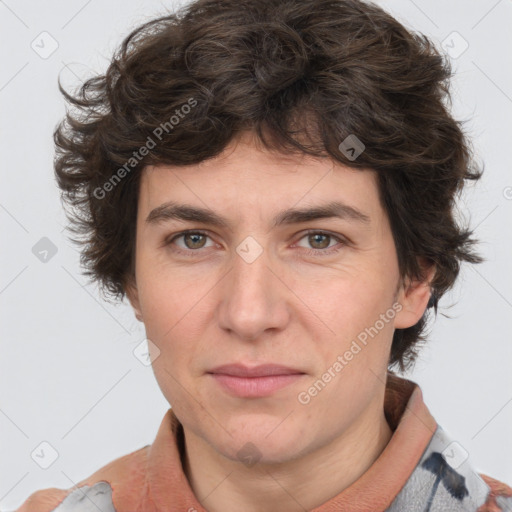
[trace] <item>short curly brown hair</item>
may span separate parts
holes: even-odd
[[[330,158],[352,168],[371,168],[378,173],[379,194],[389,218],[397,252],[401,278],[423,278],[418,256],[436,265],[436,273],[430,284],[432,293],[427,310],[415,326],[394,331],[389,366],[398,365],[402,371],[415,362],[419,341],[426,341],[425,329],[430,306],[437,312],[438,300],[454,284],[462,261],[478,263],[484,260],[473,251],[472,230],[459,226],[454,216],[455,200],[465,181],[481,178],[461,123],[449,115],[451,64],[427,36],[410,31],[375,4],[358,0],[198,0],[173,13],[152,20],[133,30],[117,49],[105,74],[88,79],[75,95],[65,92],[59,80],[59,89],[73,107],[55,130],[55,172],[72,232],[79,236],[71,241],[84,246],[80,259],[86,274],[99,282],[101,291],[122,300],[128,283],[134,278],[134,256],[138,190],[142,168],[151,164],[185,165],[198,163],[220,153],[242,130],[252,130],[267,149]],[[339,146],[352,133],[363,142],[365,149],[355,160]]]

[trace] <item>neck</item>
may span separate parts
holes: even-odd
[[[204,440],[185,429],[185,451],[184,470],[194,494],[209,512],[227,512],[243,510],[247,512],[275,512],[285,510],[291,512],[309,510],[319,506],[340,493],[364,474],[379,456],[390,440],[392,432],[385,418],[383,407],[379,407],[377,414],[370,411],[358,420],[358,424],[329,443],[299,458],[277,464],[259,464],[249,467],[225,457]]]

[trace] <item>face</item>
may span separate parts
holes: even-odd
[[[239,460],[239,450],[250,441],[257,449],[262,462],[283,462],[315,450],[358,426],[381,399],[394,328],[412,326],[421,316],[428,300],[428,288],[418,286],[408,291],[399,285],[399,271],[395,247],[386,213],[380,204],[375,171],[350,169],[327,159],[286,156],[260,149],[246,133],[216,158],[188,167],[146,167],[141,178],[137,222],[135,283],[127,292],[132,305],[144,323],[152,352],[154,372],[161,390],[187,431],[230,459]],[[236,377],[212,371],[227,363],[250,367],[271,364],[287,367],[289,375],[269,377]],[[327,215],[283,215],[283,211],[322,208],[336,202],[343,206]],[[220,222],[192,213],[192,209],[208,209]],[[189,213],[162,207],[172,202],[174,207],[188,205]]]

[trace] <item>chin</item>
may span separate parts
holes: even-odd
[[[236,422],[230,424],[228,431],[232,433],[232,437],[223,430],[221,436],[215,435],[212,444],[215,449],[231,460],[242,462],[249,467],[255,462],[269,464],[277,464],[289,461],[299,456],[304,447],[302,445],[304,439],[299,432],[285,427],[284,422],[279,426],[280,419],[266,417],[260,421],[251,423],[246,420],[236,428]]]

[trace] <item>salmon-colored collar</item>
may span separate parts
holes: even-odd
[[[405,484],[417,465],[435,432],[437,425],[424,403],[421,390],[416,383],[388,372],[384,405],[385,415],[393,434],[388,444],[374,463],[360,478],[342,492],[316,508],[311,512],[369,512],[382,512],[389,506]],[[146,498],[151,500],[151,506],[143,506],[143,511],[150,510],[161,511],[168,510],[171,503],[173,510],[208,512],[201,505],[195,496],[183,471],[181,458],[184,448],[183,430],[171,407],[163,418],[154,443],[149,447],[146,486]]]

